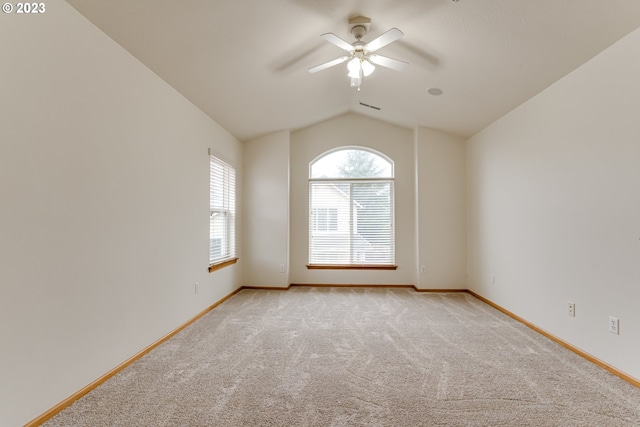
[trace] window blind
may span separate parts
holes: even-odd
[[[394,212],[394,183],[392,179],[311,179],[309,185],[309,241],[309,263],[323,265],[391,265],[395,263]]]

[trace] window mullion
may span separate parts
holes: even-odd
[[[349,205],[350,209],[349,216],[349,259],[352,264],[355,260],[353,250],[354,244],[353,239],[354,241],[354,208],[353,191],[353,187],[354,183],[349,183]]]

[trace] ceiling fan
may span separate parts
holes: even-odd
[[[350,86],[355,88],[359,91],[364,77],[369,76],[374,70],[376,65],[378,65],[400,71],[406,69],[409,64],[406,62],[379,55],[374,53],[379,49],[399,39],[405,34],[397,28],[392,28],[367,44],[360,39],[368,32],[370,25],[370,18],[358,16],[349,20],[350,32],[355,36],[356,40],[353,44],[349,43],[332,33],[325,33],[320,36],[327,41],[348,52],[348,55],[333,60],[309,69],[309,73],[314,73],[348,61],[347,66],[349,71],[348,76],[351,80]]]

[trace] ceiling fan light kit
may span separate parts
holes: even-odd
[[[383,47],[401,38],[404,34],[398,28],[392,28],[377,38],[368,43],[363,42],[362,39],[368,31],[370,24],[369,18],[359,16],[349,20],[350,31],[357,40],[353,43],[349,43],[332,33],[326,33],[321,35],[322,38],[349,53],[349,55],[341,57],[309,69],[309,73],[314,73],[347,61],[348,76],[350,79],[350,86],[359,91],[364,78],[372,74],[375,69],[374,64],[400,71],[404,70],[408,66],[407,62],[397,60],[373,53]]]

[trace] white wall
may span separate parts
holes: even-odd
[[[18,426],[30,421],[240,286],[239,264],[208,274],[208,146],[223,154],[241,170],[241,144],[64,2],[49,0],[44,16],[0,15],[0,77],[0,235],[0,426]],[[200,282],[200,293],[194,294],[194,282]]]
[[[640,242],[640,44],[639,29],[472,138],[468,143],[469,236],[469,281],[471,289],[544,329],[636,378],[640,378]],[[620,336],[607,332],[609,315],[620,318]],[[567,301],[576,302],[576,318],[567,316]]]
[[[282,131],[243,143],[244,167],[245,184],[243,188],[244,208],[243,230],[244,234],[244,257],[243,285],[265,287],[287,287],[289,283],[288,265],[289,233],[289,159],[290,137],[289,131]]]
[[[290,235],[290,279],[292,283],[318,284],[416,284],[415,229],[415,180],[413,131],[359,115],[350,113],[292,133],[291,140],[290,170],[291,174],[290,215],[291,224]],[[308,270],[308,191],[309,163],[324,152],[340,146],[358,146],[369,147],[382,153],[393,160],[395,164],[396,263],[398,267],[396,271],[336,270]]]
[[[464,139],[431,129],[420,127],[415,130],[416,141],[417,223],[418,234],[417,245],[418,287],[424,289],[467,289],[466,277],[466,155]]]

